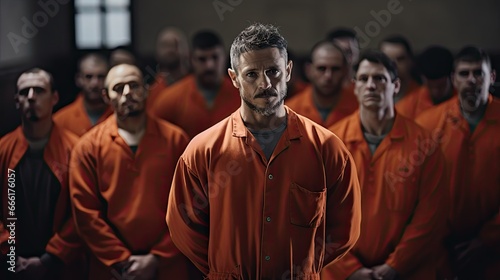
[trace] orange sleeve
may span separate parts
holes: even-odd
[[[339,172],[337,180],[334,186],[328,190],[326,211],[327,215],[326,220],[326,231],[325,235],[327,239],[325,243],[325,255],[324,266],[325,266],[341,258],[354,246],[360,235],[361,211],[361,195],[359,182],[356,167],[353,158],[346,150],[342,160],[337,160],[337,162],[343,162],[342,170]],[[339,141],[342,146],[343,144]]]
[[[355,256],[355,255],[349,252],[343,256],[340,260],[326,267],[322,272],[322,279],[334,279],[335,275],[339,279],[346,279],[356,271],[364,267],[359,260]]]
[[[159,95],[156,99],[154,103],[151,104],[151,114],[156,117],[171,122],[175,122],[175,118],[178,114],[177,113],[177,109],[179,106],[179,104],[175,104],[175,100],[172,100],[174,96],[178,93],[176,92],[175,88],[165,88]]]
[[[98,192],[98,180],[96,172],[97,166],[97,160],[94,156],[95,151],[90,141],[96,141],[93,139],[84,137],[76,146],[73,151],[70,163],[70,190],[75,222],[79,233],[90,249],[101,262],[108,266],[128,259],[131,254],[124,244],[116,235],[114,231],[105,219],[106,215],[104,211],[106,207],[104,204],[103,199]]]
[[[431,258],[436,258],[447,230],[448,200],[446,199],[448,182],[446,172],[444,157],[440,149],[434,149],[434,151],[427,149],[428,157],[422,164],[421,175],[419,179],[419,185],[418,202],[413,211],[413,217],[411,221],[407,226],[401,239],[395,250],[388,258],[386,263],[397,271],[400,275],[406,275],[423,263],[432,261]]]
[[[50,253],[56,256],[66,264],[70,263],[76,260],[84,251],[83,245],[74,225],[74,221],[71,216],[57,233],[56,231],[54,235],[49,241],[46,247],[46,252]]]
[[[181,157],[178,162],[174,176],[170,193],[166,220],[169,227],[172,240],[180,251],[193,262],[196,267],[206,275],[209,273],[208,260],[208,241],[209,227],[208,198],[203,188],[202,183],[197,176],[187,165],[183,157]]]
[[[496,252],[500,253],[500,207],[498,213],[494,217],[484,224],[479,234],[479,238],[483,241],[487,248]]]

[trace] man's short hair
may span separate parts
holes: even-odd
[[[408,39],[401,35],[395,35],[387,37],[381,41],[380,45],[382,45],[384,43],[389,43],[401,45],[405,50],[410,57],[413,58],[414,56],[412,48],[408,40]]]
[[[77,64],[78,70],[77,68],[77,72],[81,72],[82,64],[84,62],[91,59],[98,62],[103,64],[106,65],[107,70],[109,70],[109,63],[107,58],[103,55],[102,54],[93,52],[94,53],[90,53],[86,54],[79,59]]]
[[[252,51],[270,48],[277,48],[284,59],[288,63],[287,42],[282,35],[281,35],[276,27],[270,24],[254,23],[243,30],[234,40],[231,46],[230,52],[231,68],[236,72],[241,54]]]
[[[22,72],[17,78],[16,81],[16,94],[19,90],[19,88],[17,86],[17,82],[22,75],[27,74],[36,74],[45,73],[48,75],[49,79],[50,90],[52,93],[56,91],[57,90],[56,87],[54,79],[52,74],[46,70],[38,67],[34,67]]]
[[[387,70],[388,71],[391,78],[392,82],[396,81],[398,78],[397,66],[396,66],[395,62],[390,59],[387,55],[382,52],[378,50],[369,50],[362,53],[358,62],[353,66],[355,73],[357,73],[360,64],[365,60],[369,61],[370,62],[378,64],[382,64]]]
[[[199,49],[204,50],[214,48],[218,46],[220,46],[224,47],[224,45],[222,40],[219,35],[218,35],[214,32],[210,30],[201,30],[196,33],[193,37],[191,43],[192,50]]]
[[[455,57],[454,62],[454,67],[456,67],[459,62],[486,62],[487,66],[491,71],[491,62],[490,58],[487,53],[483,50],[475,46],[467,46],[463,48],[462,48]]]
[[[344,66],[348,64],[346,56],[343,49],[339,46],[330,40],[326,39],[324,40],[322,40],[314,44],[310,51],[309,56],[309,62],[313,63],[312,62],[314,53],[320,48],[324,46],[329,46],[335,49],[341,54],[343,63]]]
[[[356,35],[356,32],[352,29],[344,27],[340,27],[332,30],[326,35],[326,40],[333,41],[337,39],[349,38],[354,39],[357,41],[358,41],[358,39]]]
[[[450,76],[453,66],[453,56],[450,50],[444,47],[438,45],[429,47],[417,56],[416,63],[418,70],[428,79],[432,80]]]

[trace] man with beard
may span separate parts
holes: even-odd
[[[191,279],[188,273],[189,261],[178,250],[171,241],[165,218],[168,196],[176,162],[188,143],[188,137],[181,129],[169,123],[146,116],[145,108],[147,92],[144,86],[142,74],[138,68],[132,65],[122,64],[112,68],[106,77],[104,98],[114,110],[114,114],[101,124],[83,136],[73,150],[70,166],[70,188],[76,223],[80,234],[87,244],[92,254],[90,262],[89,279],[105,280],[116,279]]]
[[[164,89],[185,77],[189,71],[189,47],[186,37],[182,31],[173,27],[165,27],[158,35],[156,45],[156,59],[158,63],[156,71],[158,71],[155,77],[155,81],[150,87],[147,106],[148,108],[152,105],[159,95]]]
[[[330,280],[415,279],[435,279],[439,272],[438,259],[445,254],[443,239],[445,232],[447,206],[446,202],[447,180],[444,158],[437,144],[433,145],[431,135],[412,121],[396,113],[394,107],[394,95],[398,93],[400,86],[395,63],[381,51],[370,51],[361,55],[359,63],[355,65],[355,92],[360,105],[359,111],[345,118],[330,128],[345,144],[353,156],[359,175],[362,192],[362,218],[360,238],[352,250],[342,259],[323,270],[322,278]]]
[[[192,140],[177,164],[171,191],[166,219],[170,229],[172,239],[179,249],[210,279],[318,279],[323,266],[343,256],[355,243],[359,234],[360,214],[359,182],[352,158],[341,141],[325,128],[295,113],[283,104],[293,65],[287,58],[287,43],[274,26],[257,23],[248,27],[237,36],[231,47],[231,67],[228,71],[234,86],[240,90],[241,107],[216,125],[201,133]]]
[[[60,96],[54,87],[54,82],[51,74],[39,68],[34,68],[21,74],[17,81],[16,105],[21,114],[22,125],[2,138],[0,142],[0,184],[2,188],[0,203],[0,238],[1,250],[0,279],[79,279],[83,271],[78,271],[72,266],[73,275],[64,274],[65,266],[80,260],[83,255],[82,243],[78,236],[72,219],[69,196],[68,177],[69,156],[72,148],[77,139],[73,134],[63,129],[52,121],[52,111]],[[15,266],[15,272],[7,270],[6,263],[11,267]]]
[[[184,129],[189,136],[193,137],[231,114],[239,105],[240,101],[237,90],[232,86],[231,81],[225,74],[224,70],[226,66],[226,55],[223,43],[219,36],[211,31],[200,31],[193,36],[192,45],[191,61],[193,73],[170,87],[161,92],[151,108],[153,115],[173,123]]]
[[[60,126],[72,132],[78,136],[82,136],[86,132],[95,125],[103,121],[112,114],[112,109],[106,104],[102,98],[101,92],[104,87],[104,82],[108,69],[108,63],[106,59],[97,53],[92,53],[83,57],[78,64],[79,70],[76,76],[76,85],[81,88],[81,92],[74,102],[59,110],[54,116],[54,122]]]
[[[434,132],[444,152],[451,174],[451,210],[450,214],[451,232],[448,244],[455,270],[459,279],[500,279],[500,172],[500,140],[499,136],[500,126],[500,102],[489,94],[490,85],[495,81],[496,72],[492,70],[489,57],[485,52],[475,47],[465,47],[456,56],[452,79],[458,95],[438,106],[424,112],[417,119],[417,123]]]
[[[358,108],[358,104],[353,94],[344,88],[343,84],[344,80],[348,74],[348,64],[342,50],[336,45],[330,41],[320,41],[312,48],[310,57],[311,62],[306,65],[306,73],[312,85],[287,102],[288,106],[297,113],[302,115],[326,127],[333,125],[336,122],[352,113]]]

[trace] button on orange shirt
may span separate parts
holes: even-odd
[[[80,137],[81,136],[93,127],[89,117],[84,106],[83,93],[80,93],[74,102],[61,109],[54,114],[54,122],[61,127],[70,131]],[[106,110],[98,120],[96,124],[101,123],[113,113],[112,109],[109,106]]]
[[[239,92],[232,84],[231,80],[227,77],[225,77],[214,101],[213,106],[209,108],[202,94],[199,90],[194,75],[189,75],[163,91],[152,106],[150,111],[153,115],[170,122],[182,128],[191,138],[230,115],[235,110],[240,107],[241,101]]]
[[[50,253],[56,256],[65,263],[70,263],[82,257],[83,251],[82,246],[82,242],[77,233],[72,218],[69,196],[68,177],[68,167],[71,150],[77,139],[73,134],[61,128],[56,124],[54,124],[50,133],[49,140],[44,149],[43,157],[45,162],[59,182],[61,187],[57,202],[54,208],[53,236],[49,241],[46,247],[46,252]],[[0,174],[0,180],[2,188],[0,218],[0,242],[3,255],[7,254],[6,249],[10,247],[7,243],[9,233],[5,227],[10,221],[8,219],[8,182],[7,177],[8,169],[14,170],[28,150],[29,145],[20,126],[17,129],[3,137],[0,142],[0,167],[2,171]]]
[[[151,253],[160,256],[159,279],[169,276],[173,279],[188,279],[187,272],[188,260],[182,256],[171,240],[165,220],[169,190],[176,163],[188,142],[187,136],[181,129],[166,122],[148,117],[145,133],[139,144],[135,155],[118,132],[116,116],[112,116],[82,137],[73,150],[71,162],[70,188],[76,223],[81,235],[94,255],[102,264],[95,261],[91,263],[89,279],[102,279],[109,280],[113,275],[103,264],[109,266],[128,259],[130,255],[141,255]]]
[[[324,122],[319,111],[318,110],[313,97],[313,86],[308,86],[305,90],[289,100],[286,103],[292,110],[310,119],[324,127],[328,127],[347,116],[353,113],[359,106],[355,96],[352,92],[350,88],[347,87],[342,90],[340,94],[340,98],[336,107],[331,110],[325,121]]]
[[[360,238],[352,250],[342,259],[324,269],[322,273],[322,279],[345,279],[362,267],[370,268],[384,263],[395,269],[402,279],[435,279],[438,269],[436,264],[438,257],[444,253],[443,240],[445,230],[447,207],[445,195],[447,182],[444,158],[437,144],[432,144],[432,139],[429,133],[411,121],[397,114],[392,129],[383,140],[372,155],[362,131],[359,110],[355,113],[339,122],[330,128],[345,144],[352,155],[357,167],[362,193],[362,218]]]
[[[436,106],[436,104],[434,104],[430,94],[428,88],[422,85],[414,94],[411,94],[395,104],[396,109],[401,115],[406,117],[412,120],[414,120],[424,111]],[[457,96],[456,90],[453,90],[453,96]]]
[[[188,146],[178,163],[170,195],[167,219],[173,241],[184,254],[210,279],[319,279],[319,274],[324,265],[336,260],[346,253],[355,243],[359,234],[360,212],[359,184],[352,158],[341,141],[327,130],[285,107],[287,112],[287,126],[268,161],[257,141],[245,126],[238,111],[193,139]]]
[[[421,114],[418,118],[417,122],[437,135],[442,147],[447,163],[451,168],[451,210],[452,236],[457,242],[464,241],[471,238],[478,237],[492,250],[500,255],[500,105],[500,101],[489,95],[486,112],[473,132],[470,131],[469,125],[462,115],[458,98],[457,96],[446,102]],[[500,267],[497,272],[500,276]]]

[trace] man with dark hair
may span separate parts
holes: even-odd
[[[189,72],[189,48],[187,39],[184,33],[180,29],[173,27],[166,27],[158,33],[156,44],[156,51],[155,56],[158,63],[156,71],[158,71],[156,74],[154,83],[149,88],[149,93],[147,107],[152,107],[161,92],[165,89],[186,76]]]
[[[188,273],[189,261],[180,253],[171,240],[165,218],[168,196],[176,162],[189,141],[188,137],[181,129],[164,121],[148,117],[145,111],[147,91],[144,87],[142,74],[138,68],[131,65],[123,64],[112,67],[106,78],[105,100],[114,108],[114,115],[82,137],[72,152],[70,175],[70,188],[76,224],[81,235],[91,252],[89,279],[93,280],[124,279],[190,279]]]
[[[68,130],[79,136],[81,136],[97,124],[103,121],[112,114],[112,109],[106,104],[102,98],[101,92],[104,87],[104,82],[108,69],[108,62],[105,57],[97,53],[90,53],[81,58],[78,64],[78,72],[76,75],[76,84],[82,89],[74,102],[59,110],[54,116],[54,122],[63,128]]]
[[[358,62],[360,49],[359,44],[355,31],[351,29],[347,28],[338,28],[333,30],[327,34],[327,40],[334,42],[336,44],[342,48],[346,57],[347,61],[349,65],[349,69],[352,69],[352,66]],[[348,77],[352,79],[352,76]]]
[[[342,49],[331,41],[325,40],[317,43],[313,46],[310,56],[310,63],[306,64],[306,72],[311,84],[308,88],[293,98],[287,101],[287,105],[296,112],[326,127],[329,127],[338,121],[354,112],[358,107],[358,103],[353,94],[345,89],[343,83],[349,72],[347,60],[343,53]]]
[[[68,166],[70,152],[77,139],[73,134],[63,129],[52,121],[52,111],[59,98],[58,92],[54,88],[53,76],[45,70],[34,68],[21,74],[17,80],[16,105],[20,112],[22,125],[12,132],[4,136],[0,141],[0,182],[2,190],[0,202],[1,207],[0,216],[1,272],[2,279],[66,279],[63,272],[65,264],[70,264],[83,256],[82,244],[75,229],[70,208],[68,181]],[[81,270],[70,278],[81,276]],[[7,262],[13,270],[6,270]]]
[[[447,207],[446,202],[447,181],[444,158],[437,145],[430,145],[431,135],[412,121],[396,113],[394,109],[394,96],[400,90],[400,84],[395,63],[381,51],[368,51],[361,55],[359,63],[355,65],[355,93],[360,104],[359,111],[345,118],[330,128],[344,142],[354,159],[358,171],[362,193],[362,218],[360,238],[352,250],[343,258],[323,270],[323,279],[335,280],[410,279],[434,279],[440,273],[437,260],[445,254],[443,239],[445,232]]]
[[[414,72],[414,55],[409,41],[404,36],[396,35],[385,38],[380,44],[380,50],[396,63],[401,87],[399,93],[395,97],[395,105],[396,103],[419,90],[422,87],[416,79]]]
[[[414,120],[420,113],[437,105],[451,98],[455,93],[451,80],[451,76],[453,65],[453,54],[447,49],[440,46],[432,46],[424,50],[416,59],[418,71],[423,75],[424,86],[414,93],[406,97],[396,104],[396,108],[400,114]]]
[[[151,108],[153,115],[176,124],[186,131],[190,137],[192,137],[230,115],[239,106],[239,100],[237,90],[232,86],[229,78],[225,75],[224,70],[226,66],[226,55],[223,43],[220,37],[212,31],[200,31],[193,36],[191,50],[191,62],[193,73],[170,87],[161,92],[155,103]]]
[[[451,211],[450,215],[451,227],[451,235],[448,240],[451,256],[458,279],[500,279],[500,172],[500,136],[500,102],[489,94],[489,89],[497,74],[491,68],[490,59],[484,51],[475,47],[465,47],[456,56],[452,79],[458,95],[436,107],[426,111],[417,118],[417,122],[436,134],[444,152],[448,166],[451,171]]]
[[[166,220],[171,230],[172,240],[185,255],[210,279],[318,279],[323,266],[341,258],[356,242],[359,231],[359,185],[352,158],[341,141],[325,128],[295,113],[283,104],[286,94],[286,84],[292,71],[292,63],[287,60],[286,42],[274,26],[256,23],[243,30],[235,39],[231,47],[231,67],[228,71],[234,86],[240,90],[241,107],[230,116],[211,128],[201,133],[192,140],[177,165],[171,190]]]
[[[111,50],[109,58],[109,63],[110,67],[112,67],[121,64],[129,64],[133,65],[137,64],[137,56],[135,52],[132,47],[133,46],[127,45],[122,45],[116,47]]]

